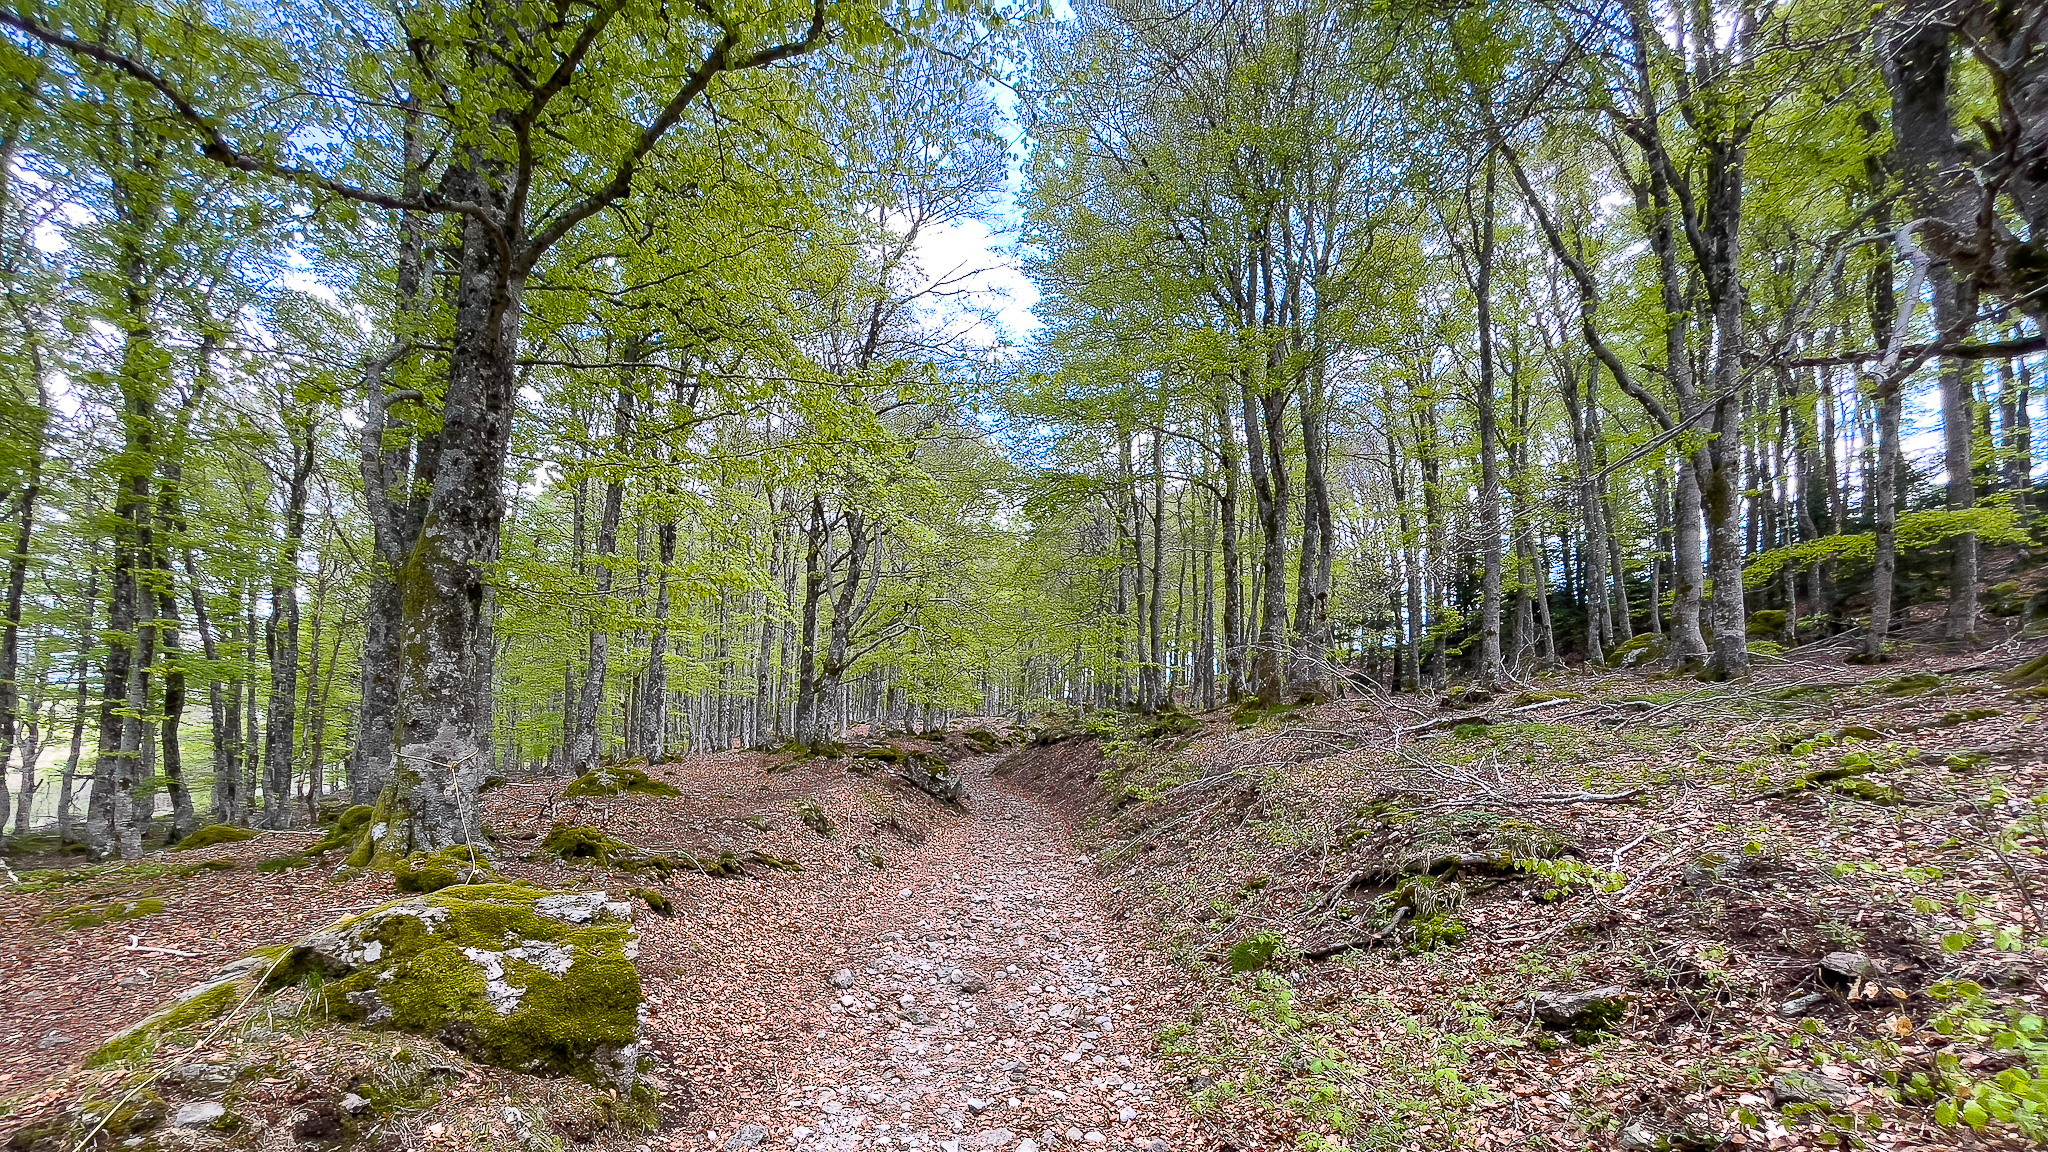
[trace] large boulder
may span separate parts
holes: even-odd
[[[269,982],[274,986],[317,971],[325,978],[308,1001],[313,1010],[342,1021],[434,1037],[480,1062],[526,1072],[567,1075],[624,1092],[631,1090],[638,1072],[642,1000],[630,904],[599,893],[561,893],[507,883],[463,886],[395,902],[340,922],[296,944]]]
[[[394,1030],[440,1040],[475,1061],[528,1073],[569,1076],[627,1095],[638,1075],[643,1007],[630,905],[599,892],[560,892],[514,884],[463,885],[399,900],[343,920],[290,946],[268,949],[229,964],[160,1012],[106,1044],[95,1059],[100,1063],[140,1054],[158,1035],[195,1031],[256,993],[307,981],[307,1010],[313,1016],[373,1030]]]
[[[946,804],[958,804],[965,793],[965,782],[960,772],[937,757],[926,754],[911,756],[904,766],[904,775],[910,784]]]

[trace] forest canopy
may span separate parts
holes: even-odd
[[[879,0],[472,0],[228,3],[0,2],[0,502],[7,556],[0,655],[0,825],[124,857],[212,822],[304,826],[340,800],[378,808],[363,858],[389,862],[471,842],[478,792],[496,781],[737,747],[833,748],[853,733],[928,729],[958,717],[1106,707],[1153,713],[1503,684],[1564,665],[1626,663],[1732,680],[1790,647],[1828,643],[1875,663],[1910,607],[1930,604],[1957,641],[2001,631],[2027,611],[1983,577],[1991,555],[2036,545],[2043,465],[2032,435],[2048,314],[2048,7],[2025,0],[1434,2],[1407,0],[1094,0],[1074,6]],[[1006,270],[1036,290],[1030,322],[995,287]]]

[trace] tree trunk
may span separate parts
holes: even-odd
[[[624,478],[615,472],[606,482],[595,542],[593,615],[588,637],[588,654],[578,711],[578,728],[571,752],[572,771],[579,776],[596,768],[600,759],[599,720],[607,685],[610,629],[607,604],[611,593],[618,533],[623,510]],[[633,395],[629,367],[627,379],[621,382],[613,412],[614,439],[622,453],[630,437]],[[626,341],[625,360],[630,364],[640,359],[642,343],[637,339]]]
[[[298,602],[298,569],[314,454],[314,430],[310,423],[289,429],[290,467],[285,477],[284,532],[270,590],[270,614],[264,631],[270,674],[264,753],[264,824],[271,829],[288,828],[291,820],[297,713],[297,696],[300,647],[300,610]]]
[[[0,621],[0,834],[4,834],[9,805],[4,779],[7,765],[19,739],[19,636],[24,590],[36,505],[40,489],[41,447],[39,433],[31,445],[26,480],[14,499],[15,535],[8,565],[5,596],[4,621]],[[36,787],[34,762],[25,749],[17,807],[16,836],[29,835],[28,816]]]
[[[379,799],[380,817],[372,826],[374,849],[362,854],[384,864],[417,852],[478,842],[475,799],[489,761],[489,733],[478,695],[479,634],[487,627],[485,574],[496,561],[504,507],[503,477],[512,421],[523,270],[506,268],[486,227],[472,218],[463,225],[448,378],[435,453],[423,469],[430,479],[418,539],[396,575],[401,595],[400,657],[401,681],[396,730],[398,744],[392,780]],[[471,173],[450,173],[454,194],[489,203],[496,192]]]
[[[1972,452],[1974,435],[1974,365],[1950,356],[1942,361],[1940,391],[1943,418],[1946,479],[1946,507],[1952,511],[1966,511],[1976,505]],[[1978,612],[1978,542],[1974,533],[1952,536],[1949,599],[1944,631],[1949,639],[1970,639],[1975,637]],[[1936,322],[1942,341],[1966,338],[1978,307],[1971,285],[1958,280],[1947,265],[1934,269],[1932,289]]]

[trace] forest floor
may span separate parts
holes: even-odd
[[[557,887],[622,893],[652,882],[674,903],[672,917],[642,911],[638,962],[648,1003],[647,1043],[661,1100],[655,1133],[611,1130],[564,1110],[553,1132],[577,1147],[899,1149],[1100,1147],[1158,1152],[1191,1144],[1180,1084],[1169,1082],[1152,1058],[1153,1038],[1174,1018],[1178,973],[1107,913],[1087,859],[1076,855],[1071,824],[1040,801],[988,784],[989,757],[963,762],[968,797],[954,809],[878,773],[852,774],[841,763],[732,752],[655,768],[682,795],[563,799],[564,781],[515,784],[489,796],[485,822],[502,836],[503,873]],[[40,872],[0,898],[0,981],[20,993],[0,1033],[0,1093],[18,1092],[0,1134],[65,1105],[64,1095],[111,1088],[75,1066],[110,1034],[139,1020],[179,988],[254,947],[291,941],[339,916],[392,898],[388,876],[329,883],[324,867],[259,870],[312,838],[275,835],[118,866],[70,870],[78,879],[35,892]],[[443,1052],[436,1057],[462,1085],[381,1133],[383,1147],[519,1147],[522,1142],[491,1102],[518,1103],[534,1086]],[[745,863],[743,876],[650,876],[580,867],[524,850],[557,821],[588,825],[641,847],[796,862],[801,871]],[[349,1090],[344,1060],[333,1069],[300,1068],[290,1091],[267,1103],[244,1096],[247,1123],[229,1147],[283,1147],[306,1106]],[[161,899],[162,911],[76,928],[58,915],[65,909],[118,907]],[[833,824],[828,837],[803,822],[808,801]],[[219,1147],[181,1129],[164,1147]],[[221,1094],[202,1080],[194,1099]]]
[[[540,1141],[574,1148],[922,1152],[1233,1148],[1970,1148],[2035,1146],[1993,1119],[1979,1133],[1944,1123],[1943,1105],[2035,1106],[2048,1066],[2039,1026],[2048,792],[2048,701],[1997,680],[2040,644],[1959,651],[1928,643],[1877,670],[1848,665],[1833,648],[1796,652],[1737,686],[1620,673],[1563,675],[1502,694],[1342,701],[1265,716],[1072,717],[1022,733],[1027,746],[982,757],[949,740],[967,779],[967,799],[950,809],[879,770],[734,751],[654,768],[680,795],[564,799],[562,781],[522,781],[488,795],[486,813],[508,875],[616,895],[649,885],[673,903],[672,915],[639,914],[657,1114],[638,1131],[553,1084],[473,1065],[437,1046],[418,1106],[381,1122],[369,1147],[533,1148],[528,1118],[549,1113]],[[78,1068],[96,1045],[220,963],[391,898],[389,877],[332,878],[332,864],[302,855],[313,834],[279,834],[122,865],[28,872],[0,897],[0,980],[13,995],[0,1025],[0,1134],[22,1130],[83,1094],[119,1088],[122,1072]],[[318,1046],[317,1035],[274,1007],[157,1082],[165,1110],[227,1091],[241,1122],[231,1133],[162,1127],[128,1147],[318,1147],[307,1119],[403,1050]],[[590,825],[642,848],[740,860],[742,875],[652,877],[564,863],[534,849],[555,822]],[[1536,1017],[1541,996],[1597,992],[1608,1012],[1559,1027]]]

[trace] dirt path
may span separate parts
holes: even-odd
[[[1075,854],[1065,821],[1045,805],[991,785],[987,759],[965,765],[971,793],[965,816],[941,819],[880,872],[857,861],[826,860],[765,884],[704,886],[697,906],[644,930],[640,966],[654,1000],[648,1028],[652,1048],[668,1060],[666,1131],[654,1145],[737,1150],[754,1147],[844,1152],[865,1148],[952,1152],[969,1147],[1034,1152],[1064,1145],[1163,1152],[1190,1144],[1188,1121],[1149,1052],[1169,1017],[1174,974],[1161,958],[1134,945],[1099,900],[1092,866]]]

